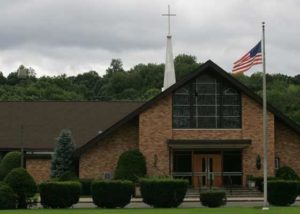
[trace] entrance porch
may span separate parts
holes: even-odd
[[[249,145],[249,141],[230,142],[226,141],[207,141],[209,140],[201,141],[179,141],[171,140],[168,142],[170,150],[170,162],[171,176],[178,178],[183,178],[188,180],[191,187],[195,189],[228,187],[227,188],[247,186],[243,182],[243,178],[242,153],[242,149]]]

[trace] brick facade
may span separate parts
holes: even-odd
[[[126,124],[110,135],[97,144],[90,148],[80,156],[79,165],[79,174],[80,178],[102,178],[104,172],[109,172],[114,173],[117,163],[119,156],[125,151],[138,148],[138,124],[132,122]]]
[[[243,108],[242,113],[242,139],[251,139],[253,143],[249,147],[243,150],[243,164],[244,182],[246,177],[246,175],[263,176],[263,165],[260,170],[256,170],[256,158],[259,154],[261,158],[261,163],[263,164],[264,155],[263,154],[263,142],[262,138],[263,134],[262,132],[263,128],[262,119],[263,117],[262,106],[253,100],[243,95],[242,108]],[[268,134],[267,138],[268,138],[268,176],[274,176],[274,167],[275,169],[274,162],[275,157],[274,154],[275,145],[274,120],[274,115],[268,111]]]
[[[245,185],[246,175],[262,176],[263,172],[262,168],[259,170],[256,169],[256,158],[259,154],[263,162],[262,127],[262,108],[257,102],[243,94],[242,97],[242,129],[173,129],[172,126],[172,95],[169,95],[139,114],[138,118],[125,124],[110,134],[81,154],[79,162],[79,176],[82,178],[97,178],[102,177],[104,172],[114,172],[119,156],[125,151],[131,149],[138,149],[146,156],[148,175],[169,175],[171,170],[171,152],[168,147],[167,140],[171,139],[175,140],[183,139],[200,140],[207,139],[211,140],[242,139],[251,139],[251,145],[242,150],[242,158],[243,180]],[[270,176],[274,176],[274,162],[275,156],[280,158],[281,165],[287,165],[293,167],[300,175],[300,160],[298,157],[298,151],[300,151],[300,140],[299,135],[284,125],[280,122],[274,120],[274,115],[268,111],[268,146],[269,150],[268,167]],[[49,179],[50,171],[50,160],[36,159],[30,159],[26,161],[26,167],[31,175],[39,182]]]
[[[172,139],[172,113],[171,109],[172,99],[170,95],[157,103],[139,115],[139,149],[144,155],[146,159],[147,165],[147,172],[149,176],[156,175],[169,175],[169,150],[166,143],[167,139]]]
[[[43,181],[49,180],[50,176],[51,160],[49,159],[27,159],[26,162],[26,169],[36,182],[37,183],[39,183]]]
[[[300,158],[299,154],[300,150],[300,138],[299,134],[296,133],[285,125],[278,121],[276,121],[275,124],[275,157],[276,157],[280,158],[280,166],[288,166],[292,168],[300,175]]]
[[[247,175],[262,176],[262,169],[258,170],[256,168],[256,159],[257,155],[260,155],[263,161],[262,127],[262,108],[258,103],[246,96],[242,96],[242,129],[210,129],[212,130],[204,129],[172,129],[172,96],[170,95],[140,114],[139,121],[139,149],[146,156],[148,175],[169,175],[170,171],[170,152],[167,143],[167,139],[188,139],[192,140],[201,139],[217,140],[228,139],[250,139],[252,142],[250,146],[244,149],[242,154],[243,158],[243,166],[244,182]],[[269,175],[274,175],[274,116],[270,112],[268,115],[268,130],[269,152],[268,166],[269,168]]]

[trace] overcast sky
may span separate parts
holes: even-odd
[[[95,69],[101,76],[109,65],[112,58],[121,58],[126,70],[139,63],[164,63],[167,28],[167,18],[160,15],[167,12],[167,5],[171,4],[171,12],[178,14],[171,19],[171,28],[173,43],[173,56],[183,53],[194,55],[200,63],[210,59],[229,72],[232,67],[232,63],[253,47],[261,38],[261,22],[266,21],[266,44],[267,72],[294,75],[300,74],[300,0],[189,0],[109,0],[0,0],[0,69],[5,75],[16,70],[21,63],[36,70],[38,76],[45,75],[58,75],[64,73],[68,75],[75,75]],[[249,74],[261,69],[260,65],[256,66]]]

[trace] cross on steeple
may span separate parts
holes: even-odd
[[[170,17],[172,16],[176,16],[176,14],[171,14],[170,11],[170,5],[168,5],[168,13],[166,14],[162,14],[162,16],[168,16],[168,36],[172,35],[170,33]]]

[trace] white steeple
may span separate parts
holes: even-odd
[[[168,16],[168,30],[167,41],[166,54],[166,58],[164,76],[164,84],[162,90],[163,91],[170,87],[171,85],[175,84],[176,80],[175,73],[173,57],[172,42],[172,37],[170,33],[170,16],[176,16],[176,14],[171,14],[170,11],[170,5],[168,5],[168,14],[161,14],[164,16]]]

